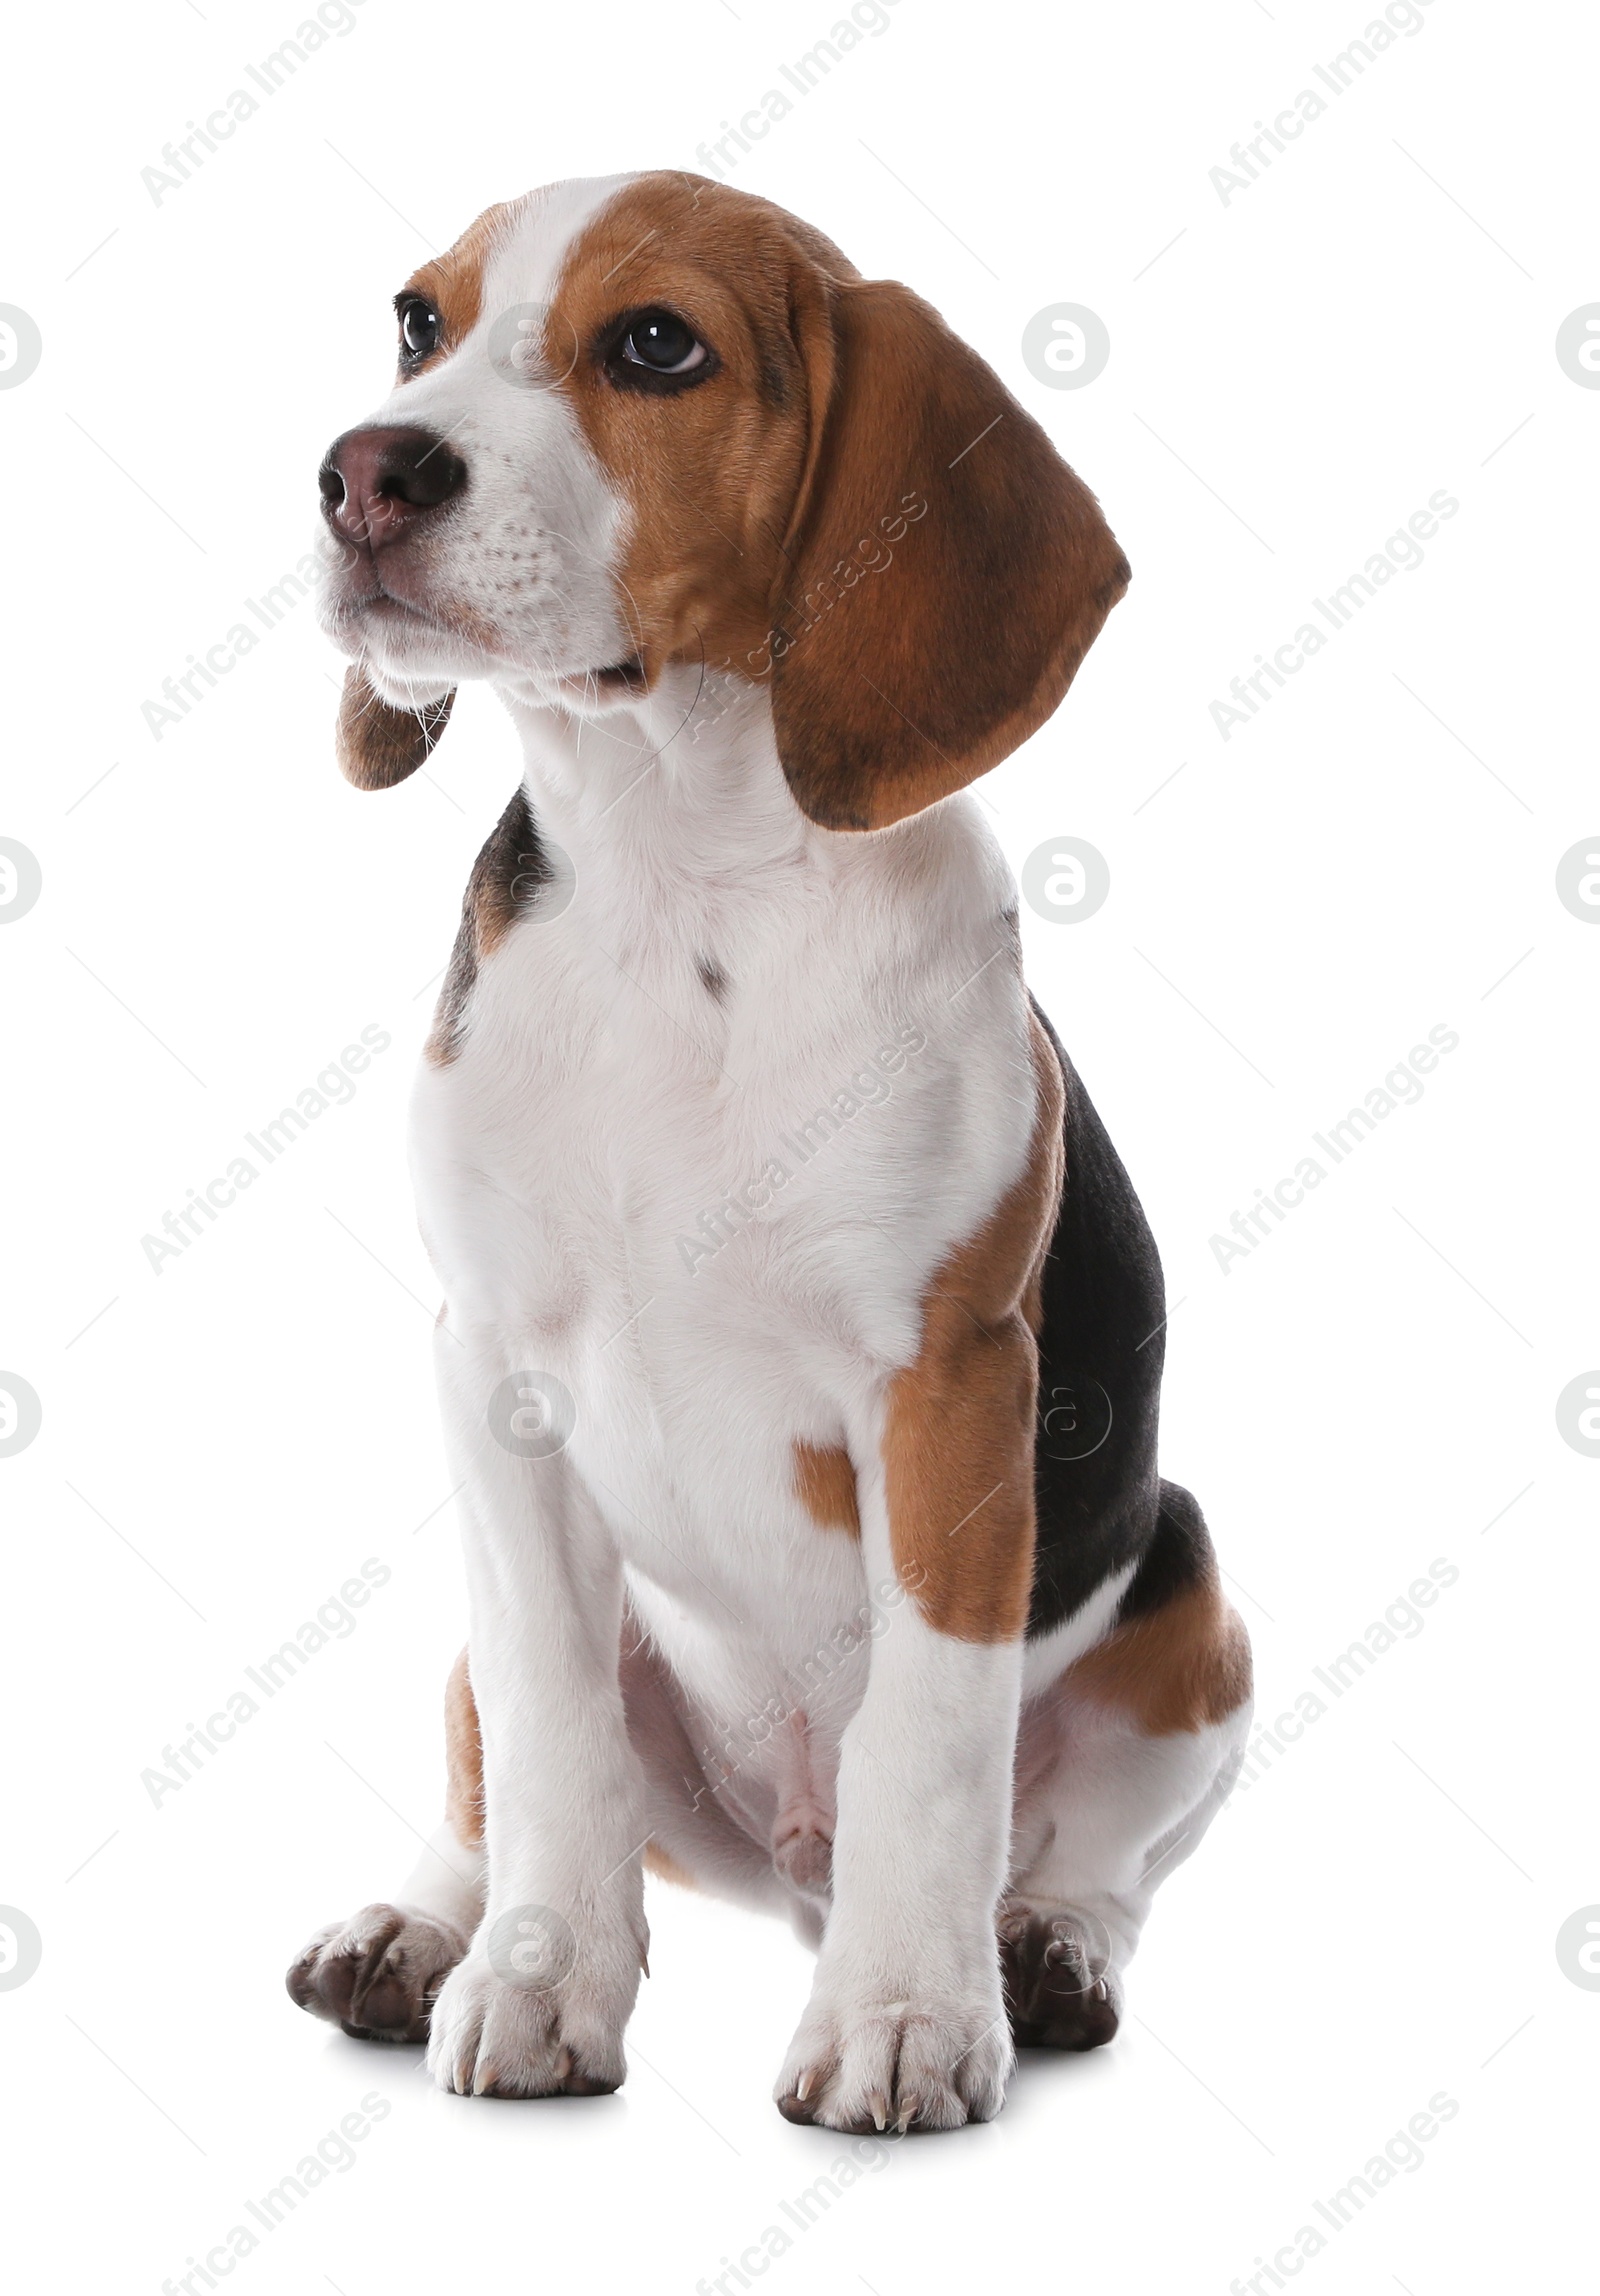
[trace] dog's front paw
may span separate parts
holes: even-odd
[[[606,2094],[618,2088],[626,2075],[623,2034],[637,1988],[640,1955],[635,1945],[601,1957],[571,1951],[557,1975],[545,1953],[497,1949],[497,1925],[487,1923],[468,1957],[447,1979],[433,2010],[428,2065],[440,2087],[461,2095],[525,2098]]]
[[[1000,2110],[1013,2058],[1007,2019],[997,1982],[965,1991],[898,1999],[884,1992],[841,2003],[814,1996],[791,2047],[774,2095],[785,2119],[856,2134],[945,2130],[992,2118]]]
[[[306,2011],[338,2024],[352,2037],[402,2042],[426,2039],[433,2001],[446,1976],[467,1950],[468,1939],[454,1924],[440,1917],[384,1904],[372,1904],[349,1920],[316,1933],[290,1968],[285,1982],[292,1999]]]

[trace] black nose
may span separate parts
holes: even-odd
[[[331,446],[318,474],[325,516],[337,534],[372,553],[399,539],[422,517],[462,492],[467,482],[467,466],[442,437],[417,426],[371,426],[348,431]]]

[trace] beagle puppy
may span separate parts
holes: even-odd
[[[613,2091],[646,1949],[643,1868],[789,1918],[818,1954],[811,1998],[775,2085],[783,2115],[845,2131],[947,2129],[998,2111],[1018,2045],[1087,2050],[1111,2039],[1152,1890],[1193,1848],[1232,1785],[1250,1716],[1250,1656],[1196,1501],[1156,1471],[1163,1279],[1141,1209],[1077,1074],[1021,978],[1015,882],[966,785],[1046,722],[1130,575],[1095,500],[988,367],[903,285],[866,279],[819,233],[764,200],[689,174],[561,182],[490,211],[400,290],[397,385],[325,458],[325,627],[348,656],[337,747],[353,783],[389,788],[427,760],[462,679],[488,680],[518,729],[524,774],[475,867],[413,1103],[413,1156],[423,1235],[445,1295],[434,1346],[466,1548],[471,1638],[446,1690],[447,1817],[402,1893],[316,1935],[288,1973],[295,2002],[365,2038],[420,2041],[446,2090],[521,2097]]]

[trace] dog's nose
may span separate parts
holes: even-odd
[[[332,444],[318,473],[324,513],[336,534],[372,553],[408,533],[418,520],[462,492],[467,480],[467,466],[442,437],[419,426],[371,427],[352,429]]]

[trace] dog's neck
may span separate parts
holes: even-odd
[[[787,787],[773,740],[765,692],[722,674],[671,667],[648,695],[585,712],[552,707],[500,689],[523,743],[525,790],[540,831],[565,849],[576,865],[715,883],[771,865],[793,865],[825,840],[800,814]]]

